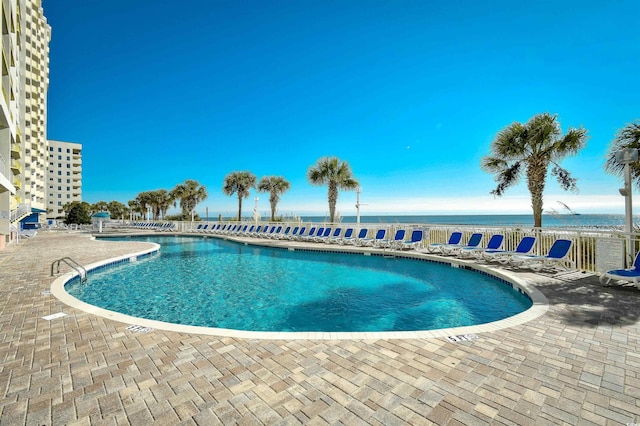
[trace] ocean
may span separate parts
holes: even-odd
[[[421,224],[458,225],[503,226],[515,227],[516,226],[529,227],[533,226],[533,215],[523,214],[519,215],[383,215],[361,216],[360,222],[369,224],[382,223]],[[566,214],[557,214],[553,215],[543,215],[542,224],[543,228],[604,229],[623,229],[625,224],[625,216],[621,214],[580,214],[576,215]],[[302,216],[301,219],[306,222],[326,222],[329,218],[325,216]],[[340,223],[356,223],[356,216],[343,216]],[[634,224],[640,223],[640,216],[634,216]]]

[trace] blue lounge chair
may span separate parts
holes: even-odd
[[[393,248],[400,247],[404,240],[406,231],[403,229],[397,229],[393,239],[384,239],[376,241],[374,244],[376,247],[387,248]]]
[[[473,233],[468,240],[467,244],[448,244],[441,247],[442,254],[449,255],[456,255],[459,251],[463,249],[476,248],[478,247],[482,239],[482,233]]]
[[[452,232],[447,243],[432,243],[427,246],[427,251],[430,253],[434,253],[438,252],[442,253],[442,247],[447,245],[460,244],[462,237],[462,232]]]
[[[375,237],[373,238],[364,238],[362,239],[357,241],[357,245],[362,246],[374,246],[377,242],[385,239],[386,233],[386,229],[379,229],[376,233]]]
[[[347,244],[350,245],[355,245],[357,244],[359,240],[361,240],[365,239],[368,232],[368,228],[362,228],[358,233],[357,237],[351,237],[343,238],[339,243],[343,245]]]
[[[303,241],[309,237],[311,236],[311,237],[315,236],[315,234],[317,227],[313,226],[314,227],[311,227],[306,235],[305,235],[304,231],[301,231],[296,239],[299,241]]]
[[[266,236],[267,238],[272,239],[276,239],[281,232],[282,230],[282,226],[273,226],[270,232]]]
[[[424,233],[423,230],[419,229],[417,230],[413,230],[412,232],[410,241],[403,241],[402,245],[400,247],[401,250],[406,249],[416,249],[419,244],[421,244],[423,237]]]
[[[538,272],[544,269],[554,269],[559,267],[563,269],[567,269],[565,265],[567,263],[573,263],[567,258],[572,244],[572,240],[558,239],[552,245],[547,255],[540,256],[530,255],[519,255],[511,257],[510,264],[517,267],[527,267],[532,270]]]
[[[494,234],[490,239],[486,247],[467,247],[459,249],[458,254],[461,257],[474,257],[478,259],[482,256],[482,253],[486,250],[497,250],[501,248],[504,240],[504,235],[500,234]]]
[[[345,232],[342,236],[338,236],[330,238],[328,242],[331,243],[344,244],[345,241],[351,239],[353,234],[354,229],[352,228],[347,228]]]
[[[331,226],[324,229],[325,230],[321,234],[316,236],[313,240],[315,242],[323,242],[329,238],[331,234],[332,230]]]
[[[291,231],[291,226],[287,226],[283,232],[279,233],[274,237],[277,239],[284,239],[288,237]]]
[[[338,227],[329,235],[322,239],[323,242],[328,243],[326,244],[333,242],[330,240],[334,239],[337,239],[341,233],[342,232],[342,228],[340,227]]]
[[[503,264],[507,264],[511,256],[516,255],[525,255],[530,253],[534,246],[537,238],[530,236],[524,236],[521,240],[515,250],[486,249],[482,253],[482,257],[487,261],[497,261]]]
[[[318,227],[316,233],[312,232],[314,228],[312,228],[307,236],[303,236],[302,239],[304,241],[314,241],[316,237],[321,236],[324,232],[325,228],[323,227]]]
[[[294,230],[290,236],[287,238],[290,240],[297,240],[300,235],[304,235],[306,228],[304,225],[303,227],[297,228],[299,227],[294,228]]]
[[[602,274],[599,279],[601,284],[604,286],[610,286],[612,280],[619,282],[630,282],[634,284],[640,290],[640,252],[638,252],[635,258],[634,263],[632,267],[628,269],[620,269],[610,270]]]

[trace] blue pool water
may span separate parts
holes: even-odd
[[[531,306],[531,300],[504,283],[476,272],[424,261],[335,253],[324,253],[259,247],[210,238],[184,237],[143,237],[135,239],[155,242],[161,245],[160,254],[135,262],[122,264],[90,273],[87,283],[71,282],[65,287],[71,295],[90,304],[129,315],[179,324],[256,331],[404,331],[427,330],[480,324],[498,320],[520,313]]]

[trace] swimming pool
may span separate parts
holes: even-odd
[[[131,263],[127,262],[90,273],[87,283],[81,285],[77,279],[66,284],[67,292],[78,299],[95,306],[136,317],[180,324],[240,330],[267,331],[294,331],[357,332],[431,330],[487,323],[500,320],[524,311],[532,305],[530,298],[498,279],[473,271],[425,261],[356,254],[329,253],[257,246],[211,238],[163,236],[135,239],[156,242],[162,246],[160,254]]]

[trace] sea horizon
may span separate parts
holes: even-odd
[[[500,226],[507,226],[532,227],[534,222],[532,214],[458,214],[436,215],[394,214],[383,214],[379,215],[360,215],[360,224],[384,224],[429,225]],[[543,214],[542,223],[542,228],[571,228],[600,229],[622,229],[625,225],[625,214]],[[325,223],[329,221],[328,215],[303,215],[301,216],[278,216],[283,221],[300,220],[304,222],[317,223]],[[357,224],[357,215],[347,215],[341,217],[337,222],[347,224]],[[640,224],[640,215],[633,215],[633,224]],[[268,221],[268,216],[262,216],[261,220]],[[252,218],[244,216],[243,220],[251,220]],[[209,218],[210,221],[217,221],[217,218]],[[223,218],[224,221],[231,218]]]

